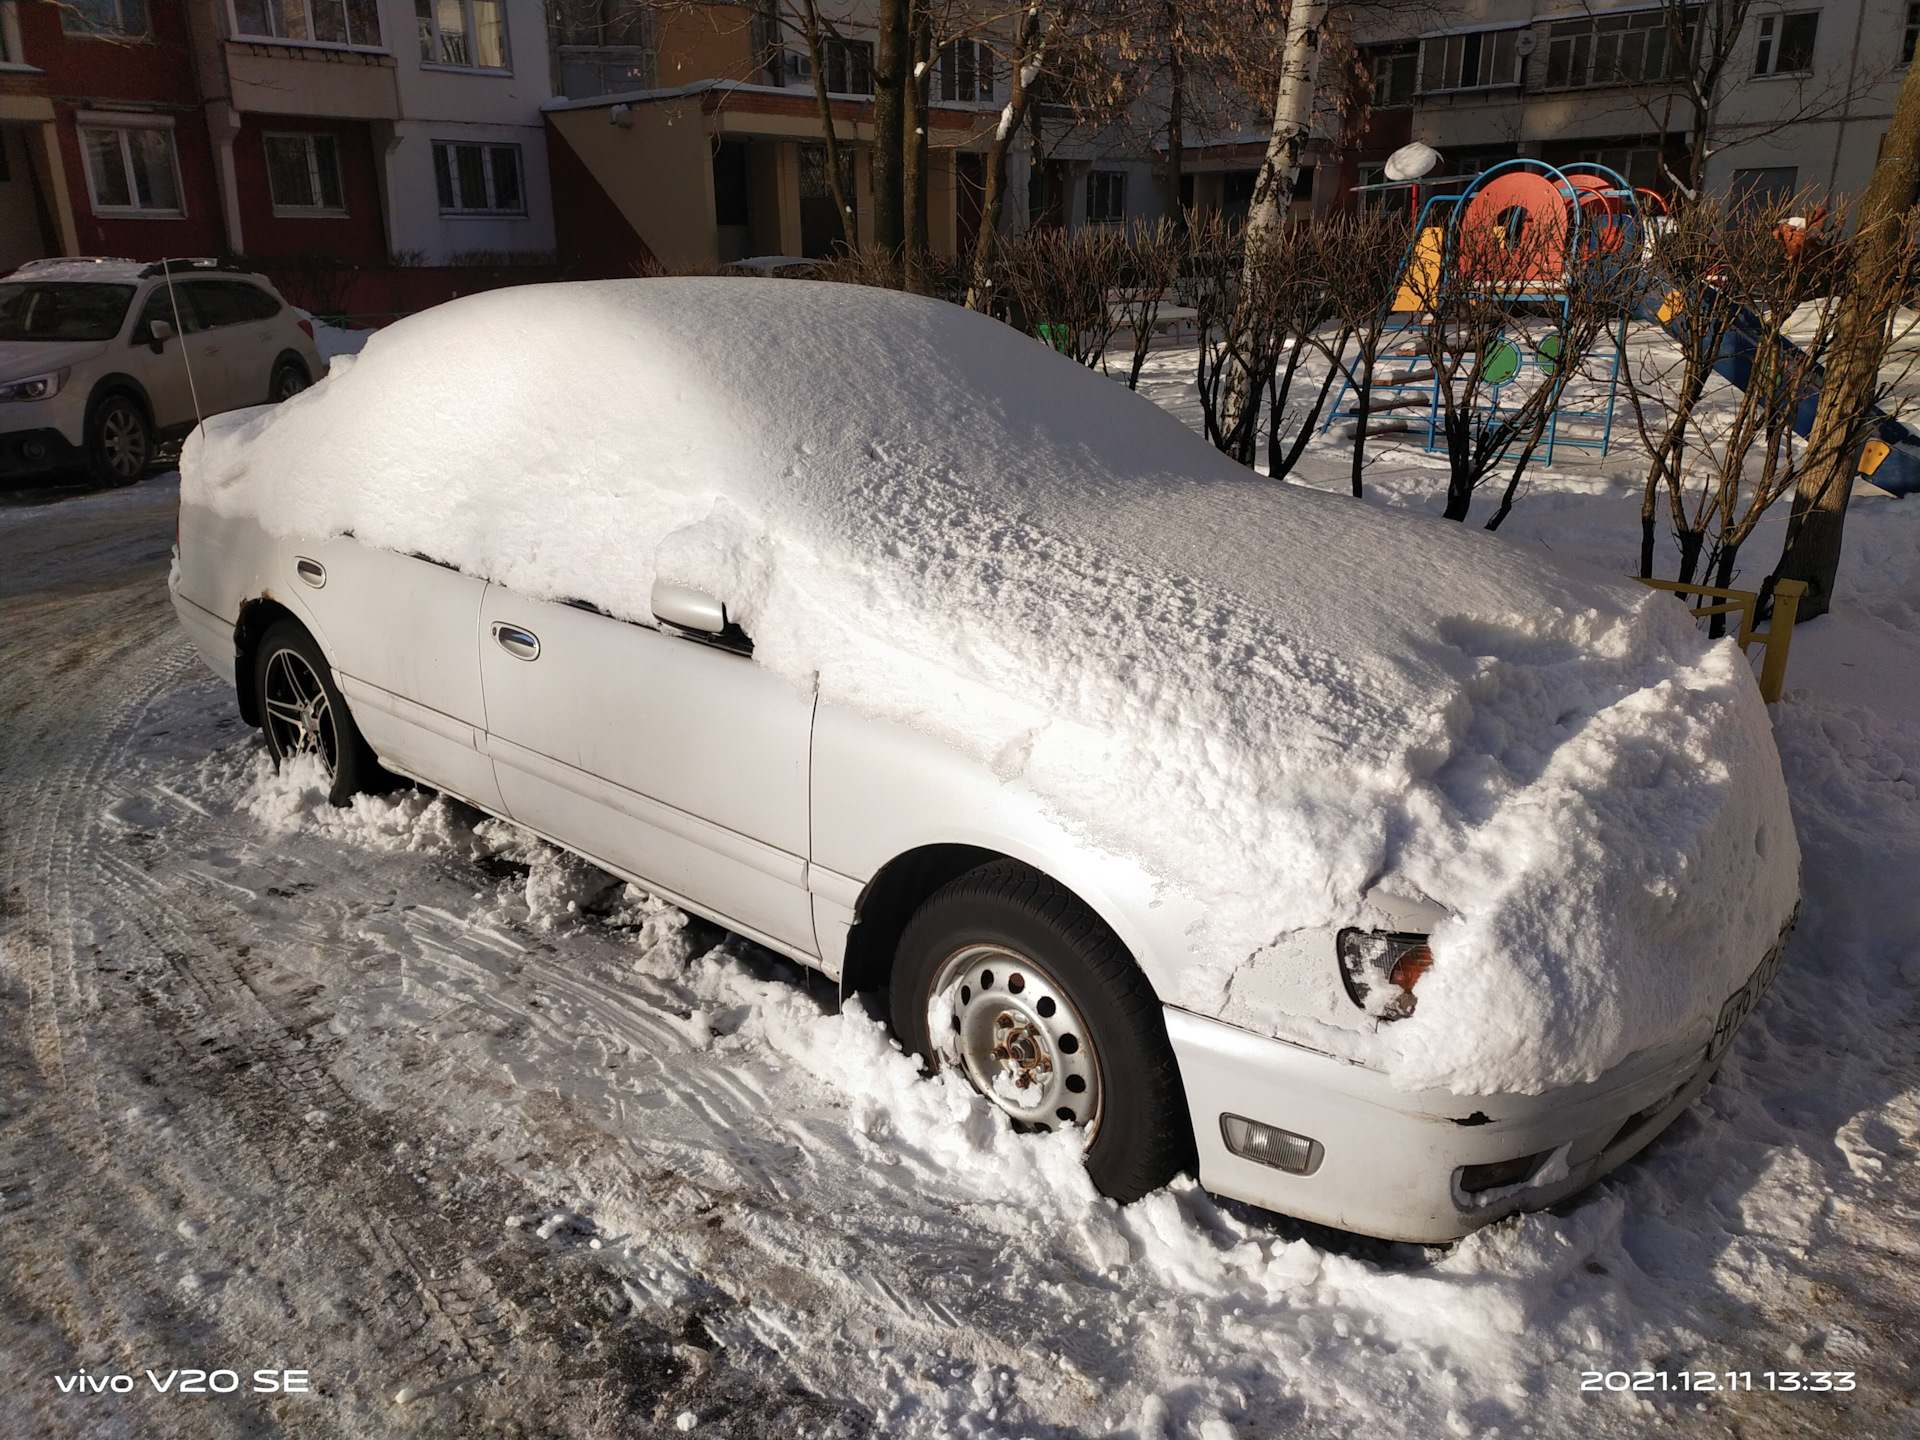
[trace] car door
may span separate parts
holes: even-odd
[[[480,644],[489,749],[511,818],[591,855],[751,936],[800,955],[817,956],[807,879],[809,751],[814,695],[796,689],[743,655],[646,625],[625,623],[579,605],[533,602],[495,584],[484,600]]]
[[[228,355],[241,405],[271,404],[273,363],[282,348],[278,318],[284,308],[280,300],[260,286],[247,281],[223,281],[218,283],[232,286],[234,303],[244,317],[237,329]]]
[[[292,542],[282,548],[288,586],[304,602],[357,725],[383,764],[500,815],[505,809],[483,742],[486,717],[480,680],[477,636],[486,582],[435,561],[379,549],[346,535],[319,542]]]
[[[129,338],[130,351],[126,368],[142,382],[152,409],[154,424],[162,429],[195,422],[194,388],[199,375],[190,383],[187,366],[195,360],[188,350],[199,338],[200,326],[197,312],[188,297],[171,295],[163,282],[149,291]],[[153,353],[151,324],[158,319],[173,327],[177,338],[164,342],[158,354]]]
[[[233,282],[197,278],[174,281],[183,305],[191,300],[202,332],[190,338],[188,349],[202,417],[252,404],[264,403],[265,395],[252,396],[244,382],[245,310],[231,290]]]

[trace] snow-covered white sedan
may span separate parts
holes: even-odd
[[[1767,715],[1737,648],[1703,639],[1675,600],[1473,530],[1264,479],[1228,462],[1154,405],[991,320],[936,301],[807,280],[668,279],[501,290],[403,320],[285,405],[211,419],[186,446],[174,598],[181,619],[277,756],[317,749],[342,802],[387,771],[438,787],[860,990],[885,990],[901,1045],[967,1078],[1022,1127],[1078,1126],[1095,1183],[1127,1201],[1192,1165],[1211,1191],[1362,1233],[1435,1242],[1570,1194],[1643,1148],[1703,1088],[1776,966],[1798,895],[1798,853]]]

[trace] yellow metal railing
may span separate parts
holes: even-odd
[[[1723,603],[1695,607],[1690,611],[1696,619],[1737,612],[1742,616],[1737,641],[1743,648],[1756,643],[1764,646],[1759,685],[1763,700],[1771,705],[1780,699],[1798,605],[1808,589],[1803,581],[1784,579],[1775,582],[1769,630],[1759,633],[1754,627],[1759,595],[1754,592],[1635,577],[1649,587],[1678,594],[1715,598]]]

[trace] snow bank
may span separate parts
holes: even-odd
[[[215,417],[183,455],[183,500],[258,518],[277,535],[339,534],[440,559],[540,598],[587,597],[621,617],[644,620],[655,575],[719,593],[755,640],[757,660],[829,701],[932,732],[1029,788],[1075,829],[1207,906],[1185,973],[1234,974],[1292,929],[1360,920],[1370,884],[1423,894],[1449,908],[1413,1018],[1342,1042],[1405,1086],[1533,1090],[1580,1081],[1709,1017],[1770,946],[1796,897],[1798,856],[1766,713],[1732,644],[1706,644],[1676,602],[1473,531],[1260,479],[1226,461],[1153,405],[994,322],[937,301],[817,283],[674,279],[509,289],[450,303],[381,331],[318,386],[276,408]],[[1196,981],[1163,999],[1217,1011],[1221,987]]]

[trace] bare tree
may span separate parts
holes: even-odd
[[[1860,449],[1881,382],[1880,370],[1899,305],[1912,288],[1916,198],[1920,199],[1920,64],[1910,65],[1872,182],[1860,206],[1852,265],[1836,326],[1832,365],[1825,377],[1784,545],[1773,578],[1803,579],[1809,588],[1800,612],[1809,619],[1827,612],[1837,574],[1845,517]]]
[[[1356,425],[1350,457],[1350,489],[1356,499],[1363,494],[1363,477],[1373,408],[1372,397],[1383,346],[1395,331],[1392,327],[1393,306],[1402,262],[1412,238],[1412,228],[1397,210],[1390,214],[1377,211],[1328,223],[1319,254],[1331,312],[1338,324],[1334,341],[1319,340],[1331,370],[1338,370],[1356,400]]]
[[[1781,220],[1798,202],[1790,197],[1767,206],[1730,206],[1701,201],[1680,207],[1653,254],[1662,282],[1660,314],[1665,333],[1642,348],[1627,371],[1628,395],[1650,460],[1643,512],[1642,572],[1652,574],[1652,512],[1663,494],[1679,554],[1678,580],[1729,583],[1741,548],[1764,513],[1798,484],[1809,450],[1796,443],[1796,430],[1807,423],[1823,381],[1823,364],[1850,296],[1839,283],[1856,253],[1874,237],[1819,237],[1825,243],[1798,241]],[[1830,417],[1832,442],[1853,457],[1879,419],[1875,409],[1901,377],[1877,372],[1843,415]],[[1876,296],[1889,315],[1915,277],[1916,235],[1901,224],[1889,262],[1896,279]]]
[[[1127,379],[1129,389],[1136,389],[1152,342],[1161,307],[1179,277],[1186,250],[1186,230],[1164,218],[1152,226],[1134,230],[1109,294],[1119,329],[1129,330],[1132,346]]]
[[[1424,314],[1422,348],[1432,366],[1436,408],[1446,445],[1450,473],[1443,518],[1465,521],[1480,484],[1519,445],[1520,462],[1507,488],[1508,510],[1520,477],[1586,351],[1608,317],[1620,312],[1609,307],[1600,267],[1619,273],[1611,255],[1589,241],[1574,212],[1536,212],[1516,224],[1506,213],[1481,213],[1469,201],[1449,225],[1443,248],[1426,256],[1417,250],[1404,275],[1414,306]]]
[[[816,0],[800,0],[800,17],[802,37],[807,47],[813,90],[821,121],[825,147],[829,184],[841,230],[842,243],[850,248],[858,244],[856,213],[851,196],[846,191],[840,146],[828,91],[828,71],[824,61],[823,33],[825,29]]]

